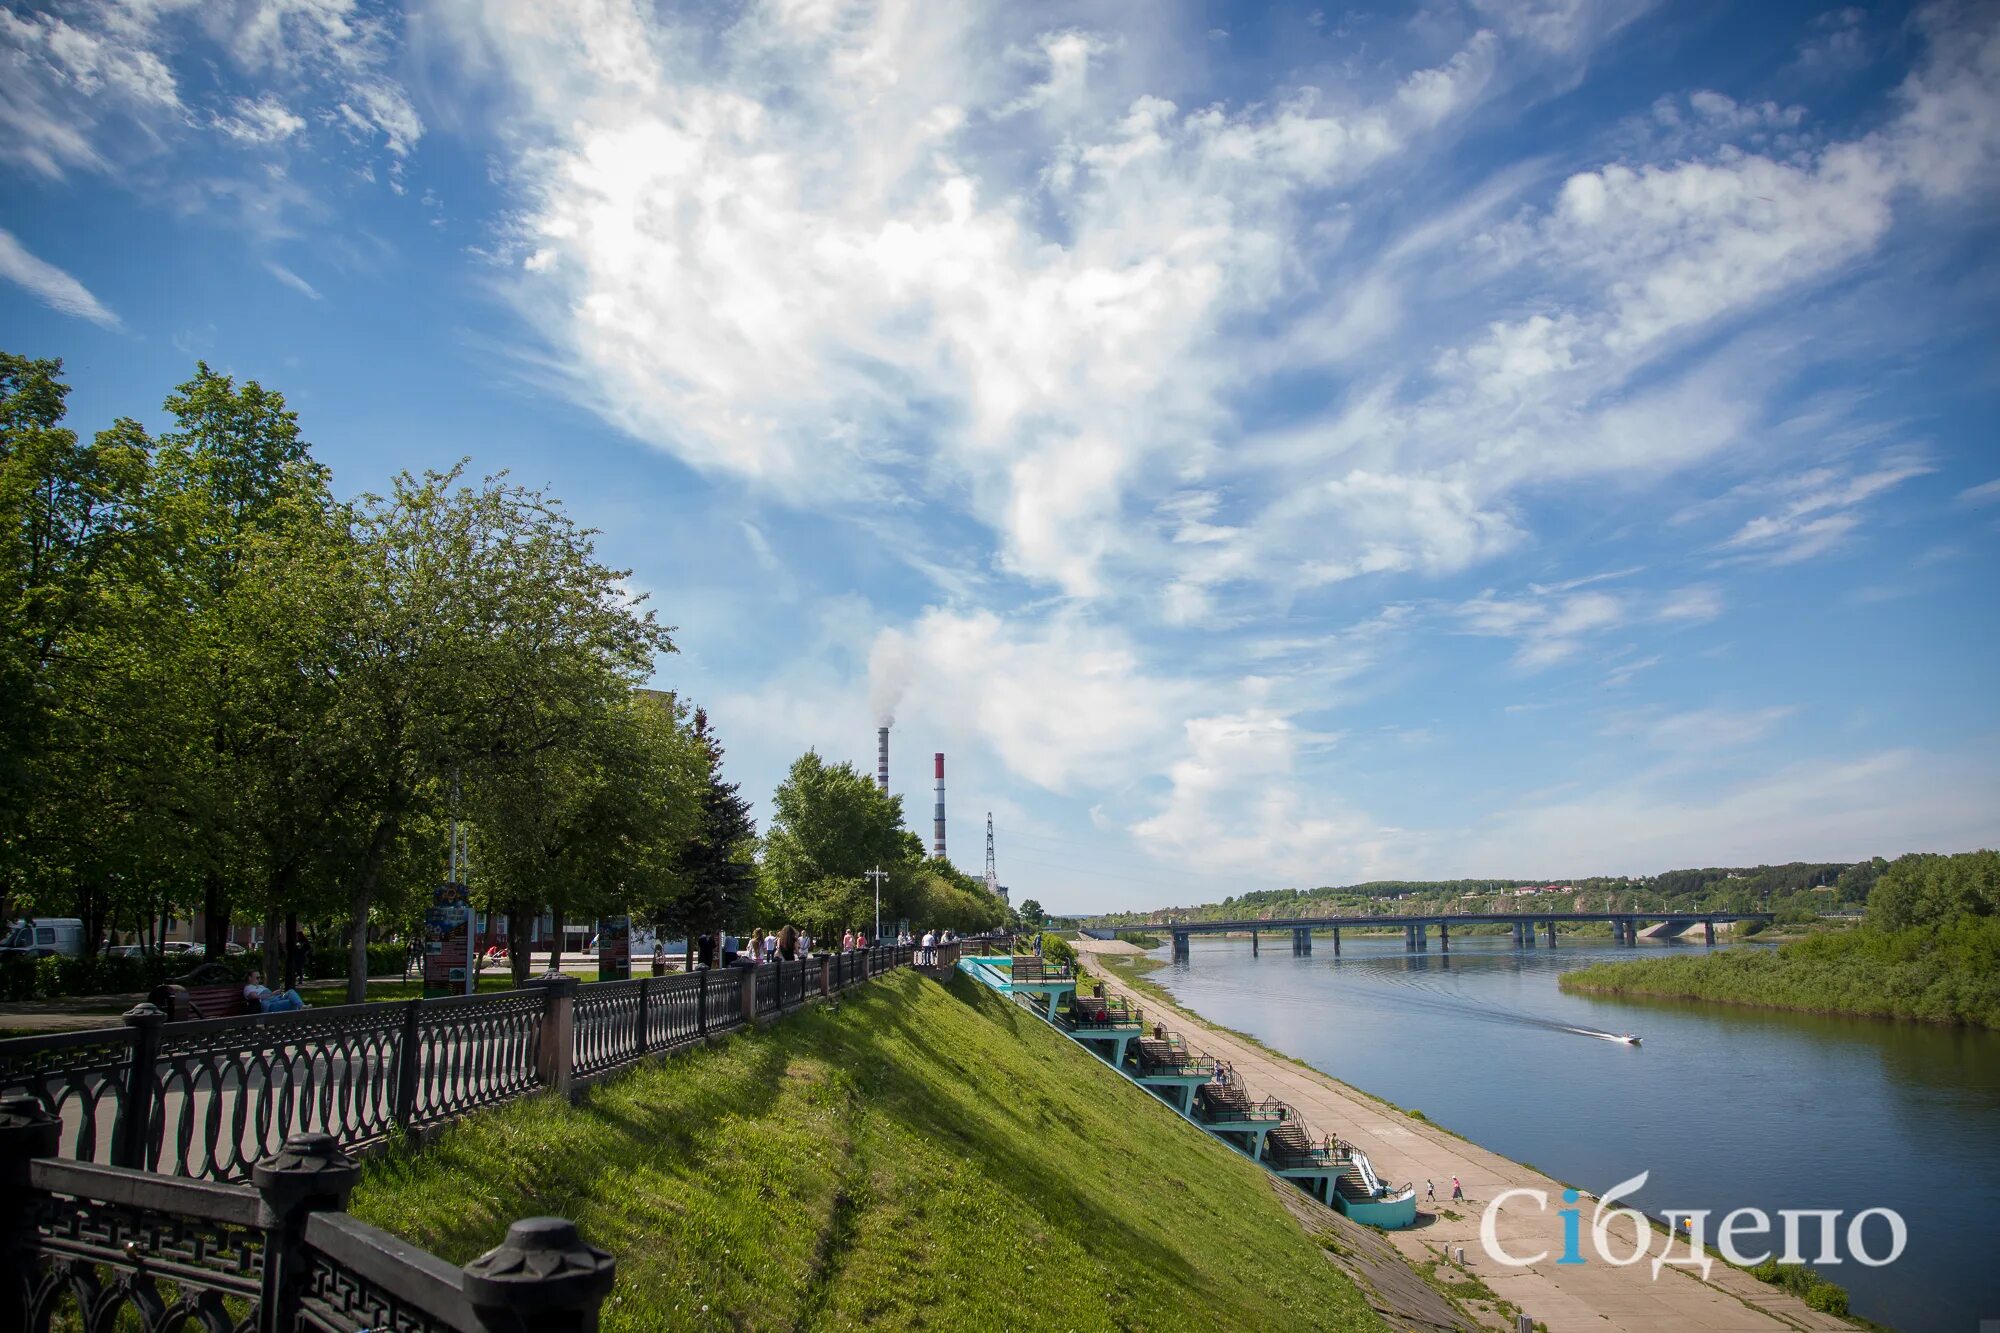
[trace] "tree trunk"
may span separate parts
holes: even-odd
[[[211,868],[204,872],[203,897],[204,937],[203,941],[208,960],[220,959],[226,955],[230,924],[229,910],[224,894],[224,888],[220,872]]]
[[[385,867],[387,856],[399,826],[399,818],[395,813],[381,815],[372,836],[357,886],[349,905],[349,951],[346,1000],[351,1004],[365,1002],[367,975],[368,913]]]
[[[532,966],[528,920],[524,905],[518,902],[507,904],[507,934],[509,963],[515,989],[525,986]]]
[[[553,973],[561,972],[561,956],[564,940],[565,921],[562,909],[558,907],[552,909],[552,937],[549,945],[550,961],[548,970]]]
[[[273,905],[267,907],[263,921],[263,970],[267,984],[275,990],[286,989],[286,953],[283,926],[283,914]]]

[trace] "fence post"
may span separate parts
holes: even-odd
[[[145,1158],[158,1098],[156,1070],[164,1013],[151,1003],[142,1003],[123,1014],[123,1021],[130,1030],[130,1055],[123,1104],[114,1129],[111,1151],[111,1165],[144,1170],[147,1164]]]
[[[533,1329],[540,1333],[596,1333],[600,1307],[616,1281],[614,1258],[583,1240],[574,1224],[560,1217],[521,1219],[511,1225],[502,1244],[463,1266],[462,1289],[482,1327],[497,1333]]]
[[[695,989],[697,1009],[697,1036],[704,1039],[707,1035],[707,994],[712,976],[713,969],[705,968],[699,972],[699,984]]]
[[[648,1050],[649,1019],[652,988],[652,977],[641,978],[637,1016],[637,1030],[635,1042],[635,1056],[643,1056]]]
[[[298,1302],[306,1280],[303,1233],[308,1216],[315,1211],[343,1211],[361,1170],[326,1133],[308,1133],[289,1137],[278,1152],[255,1163],[251,1179],[268,1213],[258,1328],[264,1333],[288,1333],[299,1326]]]
[[[55,1157],[59,1152],[61,1120],[45,1111],[37,1098],[25,1094],[0,1098],[0,1280],[6,1284],[0,1292],[0,1321],[11,1327],[28,1327],[28,1308],[39,1284],[38,1197],[31,1187],[31,1165],[35,1159]],[[20,1301],[18,1313],[12,1307]]]
[[[577,978],[558,973],[548,973],[530,982],[545,988],[545,1010],[537,1052],[537,1074],[544,1087],[565,1097],[570,1096],[574,1061],[575,1020],[574,1015],[574,1000],[578,984]]]
[[[819,960],[819,992],[822,997],[830,997],[832,990],[831,977],[833,959],[831,955],[820,955]]]
[[[756,1002],[757,966],[739,968],[740,975],[740,1001],[743,1024],[747,1027],[755,1025],[757,1015]]]
[[[398,1125],[408,1132],[414,1125],[423,1054],[420,1030],[420,1000],[413,999],[404,1004],[398,1050],[397,1079],[393,1115]]]

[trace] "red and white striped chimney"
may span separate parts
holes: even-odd
[[[886,725],[878,727],[878,787],[885,794],[889,788],[889,740],[890,728]]]
[[[945,781],[944,772],[945,756],[941,751],[934,754],[936,789],[934,816],[934,837],[933,856],[942,859],[946,857]]]

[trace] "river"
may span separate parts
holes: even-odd
[[[1339,960],[1323,938],[1309,957],[1294,957],[1285,931],[1264,937],[1262,957],[1253,959],[1249,940],[1194,936],[1187,963],[1169,963],[1150,976],[1190,1008],[1515,1160],[1594,1193],[1648,1170],[1634,1203],[1656,1217],[1667,1209],[1713,1209],[1709,1230],[1732,1208],[1894,1208],[1909,1225],[1907,1250],[1893,1265],[1874,1269],[1850,1261],[1822,1271],[1850,1291],[1853,1312],[1911,1333],[1971,1333],[2000,1316],[2000,1260],[1992,1228],[2000,1219],[2000,1033],[1793,1014],[1682,1002],[1616,1000],[1563,994],[1558,974],[1591,962],[1706,949],[1698,944],[1646,944],[1622,950],[1606,939],[1519,952],[1499,937],[1454,937],[1451,953],[1405,954],[1401,939],[1343,937]],[[1638,1048],[1592,1038],[1569,1028],[1639,1033]],[[1869,1231],[1871,1250],[1888,1243],[1879,1222]]]

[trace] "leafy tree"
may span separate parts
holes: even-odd
[[[575,525],[546,494],[491,477],[476,486],[461,484],[462,469],[396,477],[388,497],[364,497],[356,517],[352,663],[343,688],[344,721],[365,786],[358,799],[365,809],[346,906],[350,933],[349,995],[359,999],[365,979],[365,922],[384,890],[399,840],[413,819],[439,814],[453,783],[468,791],[494,774],[518,783],[534,780],[536,756],[565,746],[608,709],[624,707],[628,688],[650,671],[655,654],[673,651],[668,631],[630,603],[619,587],[623,574],[596,561],[592,533]],[[547,900],[531,895],[529,917]]]
[[[118,715],[112,667],[122,609],[117,587],[127,578],[145,533],[137,503],[148,471],[147,439],[138,424],[124,419],[86,443],[63,424],[69,387],[61,380],[61,362],[0,353],[0,596],[0,916],[28,882],[65,878],[85,895],[80,914],[91,939],[103,926],[107,867],[76,864],[89,853],[116,856],[100,813],[107,729]]]
[[[859,920],[872,921],[872,887],[865,891],[867,871],[879,867],[886,871],[912,865],[900,798],[881,792],[873,781],[845,763],[831,766],[811,751],[796,760],[773,797],[773,818],[766,839],[762,873],[766,910],[822,936],[836,933]],[[894,904],[885,894],[885,910]]]
[[[198,866],[208,951],[218,956],[226,944],[233,907],[232,888],[246,869],[240,805],[261,733],[271,726],[242,691],[244,626],[228,605],[260,541],[284,542],[301,519],[314,522],[330,503],[327,471],[316,463],[283,396],[252,381],[241,386],[199,362],[195,376],[165,400],[177,428],[159,438],[146,504],[160,539],[158,577],[147,626],[152,643],[147,684],[164,719],[179,732],[155,758],[151,776],[184,830],[179,851]]]
[[[1017,911],[1023,924],[1031,928],[1039,928],[1046,918],[1041,904],[1036,899],[1024,899]]]

